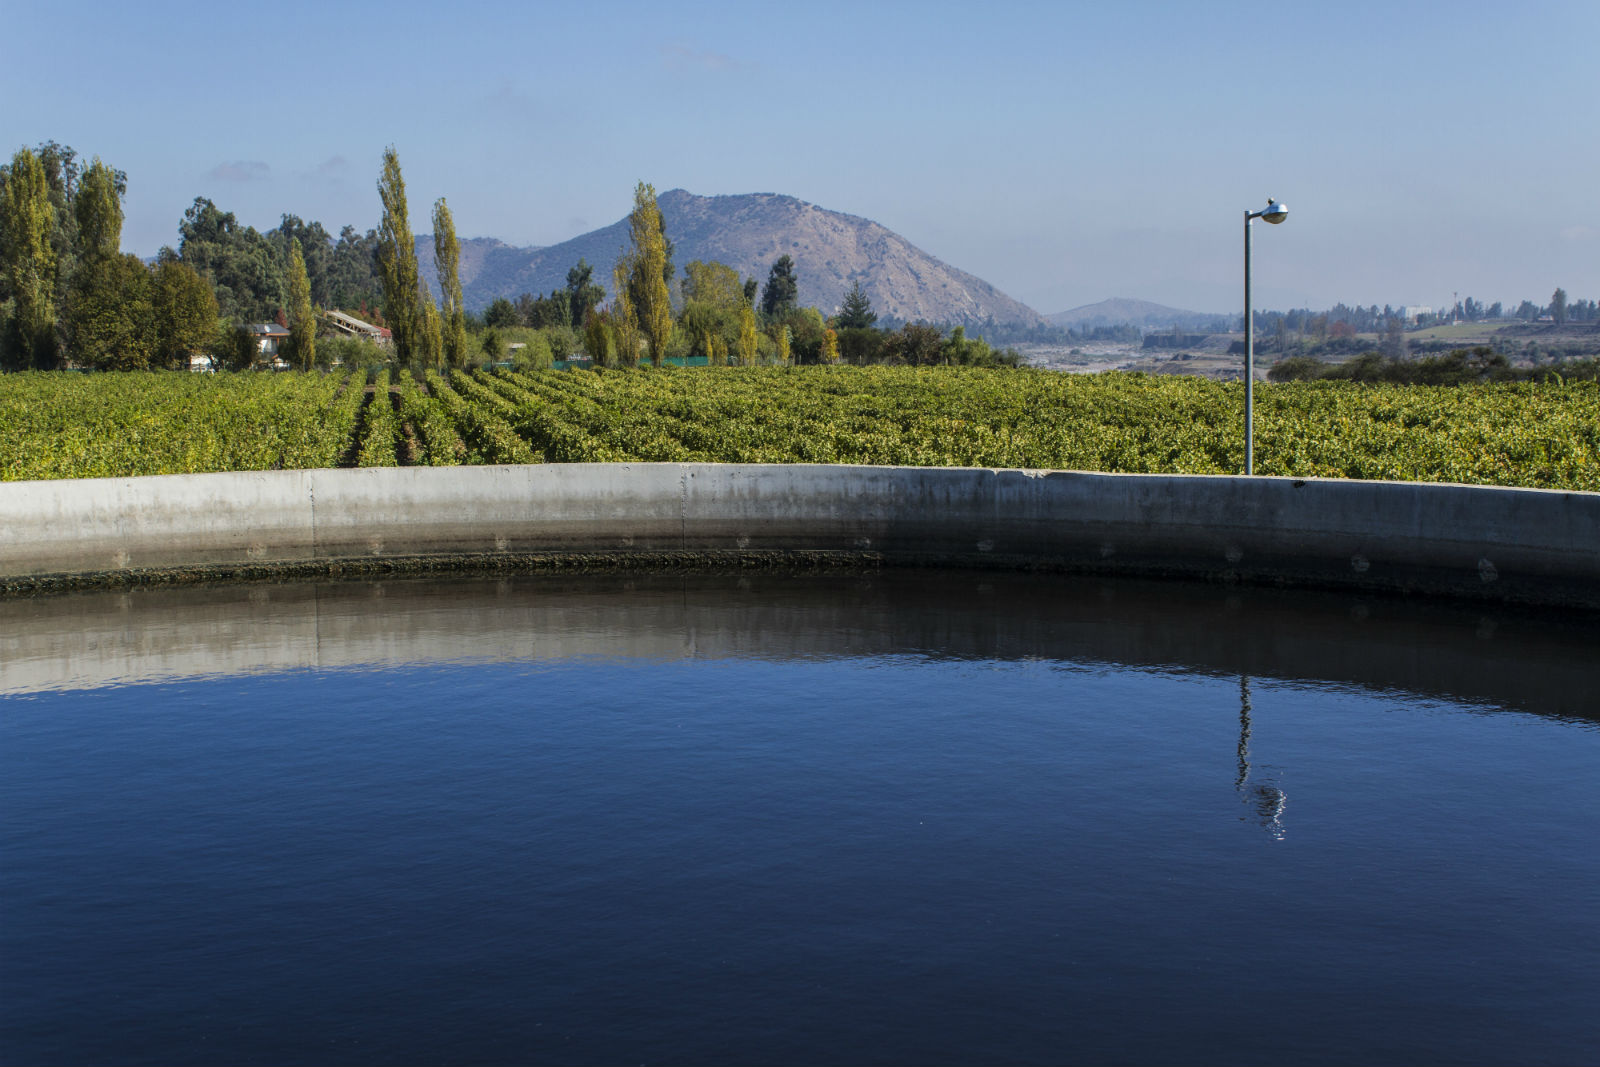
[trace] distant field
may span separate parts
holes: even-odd
[[[31,374],[0,376],[0,480],[340,466],[598,461],[802,462],[1010,467],[1168,473],[1238,473],[1242,468],[1242,385],[1184,377],[948,368],[767,367],[437,375],[380,372],[375,382],[335,375]],[[1444,481],[1600,491],[1600,384],[1579,382],[1434,388],[1318,383],[1258,384],[1256,391],[1256,468],[1261,474]]]

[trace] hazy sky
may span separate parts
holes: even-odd
[[[198,194],[264,229],[285,213],[365,230],[377,224],[380,153],[391,142],[401,155],[415,229],[425,231],[433,199],[447,196],[461,236],[492,236],[517,244],[552,244],[622,217],[638,180],[702,194],[778,192],[875,220],[1047,314],[1116,295],[1217,312],[1240,309],[1242,214],[1274,195],[1292,208],[1284,226],[1258,228],[1254,245],[1257,306],[1449,302],[1453,290],[1485,301],[1600,297],[1600,3],[1042,3],[496,3],[330,2],[251,5],[0,0],[7,44],[0,68],[0,147],[7,152],[51,138],[128,172],[124,248],[146,255],[175,240],[178,219]]]

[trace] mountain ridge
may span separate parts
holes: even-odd
[[[1190,326],[1211,328],[1216,320],[1228,318],[1224,315],[1174,308],[1149,301],[1130,298],[1114,297],[1104,300],[1044,316],[1051,325],[1066,328],[1086,328],[1128,325],[1146,327]]]
[[[980,278],[944,262],[873,220],[819,207],[786,194],[762,193],[701,196],[676,188],[657,197],[678,272],[691,260],[719,261],[763,283],[773,262],[786,253],[794,259],[801,304],[834,314],[854,281],[860,283],[881,319],[979,325],[1041,326],[1045,317]],[[480,311],[497,298],[513,299],[524,292],[540,295],[565,285],[566,272],[583,258],[594,270],[593,281],[610,291],[611,269],[627,241],[627,218],[551,246],[517,248],[494,238],[461,239],[460,275],[467,308]],[[431,235],[417,237],[419,266],[437,298]]]

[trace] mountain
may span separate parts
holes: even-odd
[[[772,193],[704,197],[677,188],[658,197],[676,268],[694,260],[719,261],[764,284],[772,263],[786,252],[795,260],[800,304],[835,313],[854,281],[859,281],[881,319],[975,325],[987,322],[1028,327],[1044,324],[1041,315],[983,280],[940,261],[874,221],[821,208],[792,197]],[[469,309],[481,310],[497,297],[512,299],[523,293],[543,294],[565,285],[567,271],[582,258],[594,268],[594,282],[610,289],[612,268],[627,239],[627,218],[547,248],[516,248],[486,237],[461,241],[461,270],[464,300]],[[418,238],[419,265],[436,293],[432,238]]]
[[[1149,327],[1168,327],[1175,326],[1213,330],[1231,329],[1231,320],[1226,316],[1173,308],[1147,301],[1124,298],[1114,298],[1045,316],[1050,324],[1065,328],[1087,328],[1126,325]]]

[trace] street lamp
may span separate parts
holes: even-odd
[[[1269,197],[1268,205],[1264,210],[1253,212],[1246,210],[1244,217],[1244,293],[1246,426],[1245,475],[1253,475],[1253,323],[1250,291],[1251,221],[1259,217],[1272,224],[1279,224],[1287,218],[1288,208]]]

